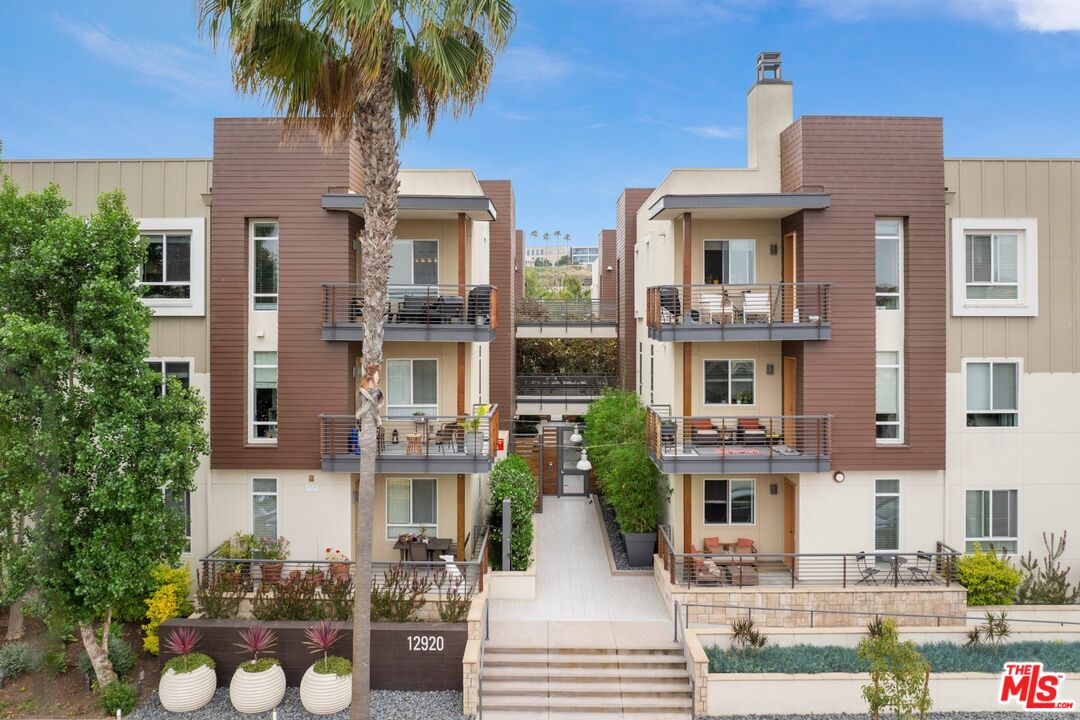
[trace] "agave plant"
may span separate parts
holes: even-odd
[[[311,648],[312,655],[322,651],[324,661],[326,660],[329,652],[339,639],[342,631],[329,620],[324,620],[317,624],[310,626],[305,632],[306,639],[303,643]]]
[[[241,640],[234,645],[253,655],[253,660],[257,662],[259,653],[270,653],[277,642],[276,633],[260,624],[255,624],[239,633]]]
[[[201,640],[201,633],[196,628],[188,626],[182,626],[171,631],[165,641],[164,644],[167,650],[174,655],[179,656],[186,656],[192,653],[198,645]]]

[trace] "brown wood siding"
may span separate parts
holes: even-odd
[[[599,271],[598,275],[600,284],[599,291],[594,290],[594,296],[598,296],[602,300],[616,302],[618,298],[618,281],[616,273],[616,232],[613,228],[600,231],[599,240]],[[611,272],[606,269],[612,267]]]
[[[636,321],[634,314],[634,249],[637,238],[637,211],[654,190],[651,188],[626,188],[616,202],[616,264],[618,295],[618,385],[624,389],[636,391],[638,352],[637,348]]]
[[[512,429],[516,412],[514,324],[515,285],[514,280],[516,232],[515,223],[515,201],[511,180],[484,180],[479,183],[495,206],[497,219],[489,225],[490,281],[497,289],[496,313],[499,321],[495,339],[490,344],[489,381],[491,401],[500,406],[500,429],[508,431]]]
[[[525,284],[524,281],[524,235],[523,230],[517,229],[515,232],[514,251],[513,258],[514,298],[520,298],[524,297]],[[513,310],[514,304],[510,304]]]
[[[791,352],[800,361],[798,412],[833,414],[832,467],[844,470],[939,470],[945,467],[945,228],[942,123],[939,118],[805,117],[783,133],[783,154],[796,151],[799,157],[783,164],[788,174],[782,183],[785,191],[820,186],[832,195],[829,210],[805,212],[784,221],[782,231],[800,230],[798,261],[800,281],[831,281],[832,340],[802,343],[801,352]],[[874,221],[877,216],[906,217],[904,252],[905,351],[904,355],[905,445],[880,447],[875,440],[875,260]]]
[[[281,144],[282,124],[276,119],[215,119],[214,130],[214,159],[210,296],[211,414],[212,467],[304,469],[320,466],[319,413],[346,413],[351,403],[350,345],[320,340],[321,283],[329,281],[347,281],[350,277],[350,214],[323,211],[320,197],[329,187],[347,185],[350,177],[350,153],[345,144],[326,152],[313,134],[297,134],[286,147]],[[278,337],[279,387],[279,436],[277,446],[248,445],[248,367],[250,363],[247,329],[249,302],[248,277],[248,218],[277,218],[280,224]]]

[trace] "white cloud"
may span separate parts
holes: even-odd
[[[86,52],[104,62],[131,73],[137,80],[163,88],[184,99],[193,99],[206,96],[209,90],[215,93],[228,90],[228,67],[210,53],[162,42],[123,38],[119,37],[103,24],[95,24],[55,16],[54,20],[58,29],[75,40]]]
[[[743,131],[741,128],[720,126],[704,125],[706,126],[684,126],[675,128],[703,138],[710,139],[725,140],[738,139],[743,136]]]
[[[510,48],[496,60],[496,75],[512,83],[554,83],[569,77],[575,70],[574,64],[566,58],[537,47],[521,46]]]
[[[884,14],[894,16],[913,12],[920,13],[946,12],[975,20],[1004,25],[1017,25],[1024,29],[1040,32],[1080,31],[1080,0],[802,0],[804,5],[823,10],[839,18],[856,20]]]

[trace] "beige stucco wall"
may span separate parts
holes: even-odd
[[[397,224],[396,238],[403,239],[439,240],[439,280],[441,285],[456,285],[458,281],[458,230],[456,217],[436,220],[404,219]],[[466,252],[465,257],[469,258],[470,236],[466,231]],[[470,268],[466,265],[466,283],[470,283]]]
[[[391,478],[409,477],[422,478],[435,478],[437,482],[437,528],[427,527],[428,536],[451,537],[456,536],[457,516],[457,476],[452,474],[376,475],[375,491],[373,533],[373,559],[387,561],[400,560],[400,552],[393,549],[397,536],[387,539],[386,517],[386,479]]]
[[[759,475],[748,474],[734,475],[708,474],[692,474],[691,511],[692,540],[699,551],[703,551],[703,538],[708,537],[718,537],[721,542],[734,542],[739,538],[751,538],[760,553],[783,553],[783,490],[784,476],[763,474]],[[755,479],[755,521],[751,524],[717,525],[704,523],[704,479]],[[675,543],[682,545],[684,474],[668,476],[673,490],[670,509]],[[777,484],[777,495],[770,495],[770,484]]]

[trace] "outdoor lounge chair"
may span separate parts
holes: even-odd
[[[766,444],[766,431],[757,418],[738,418],[738,428],[739,444],[746,445],[762,445]]]
[[[872,582],[875,586],[879,584],[876,577],[882,570],[867,563],[867,557],[865,552],[861,552],[856,555],[856,565],[861,577],[857,584],[868,583]]]
[[[754,292],[748,291],[743,294],[743,316],[744,322],[769,322],[771,319],[771,304],[768,292]]]
[[[696,557],[700,552],[692,543],[690,547],[691,561],[690,571],[692,583],[700,585],[705,584],[726,584],[728,580],[728,575],[727,571],[708,558]]]
[[[716,446],[720,444],[720,433],[713,425],[709,418],[692,418],[685,421],[690,424],[691,432],[691,441],[696,446]]]

